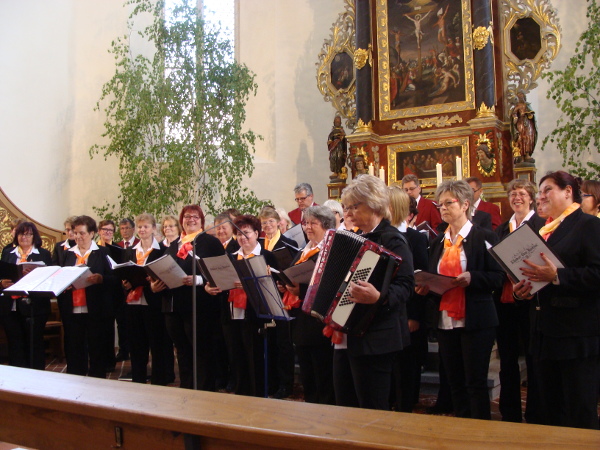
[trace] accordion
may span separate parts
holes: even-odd
[[[399,256],[377,244],[357,234],[343,230],[339,231],[328,230],[325,235],[323,248],[320,252],[302,307],[304,312],[318,318],[335,329],[360,336],[365,333],[379,306],[379,302],[369,306],[365,315],[356,312],[360,309],[364,314],[364,309],[353,307],[357,304],[350,300],[349,288],[350,282],[367,281],[380,291],[382,297],[386,295],[392,278],[396,272],[402,260]]]

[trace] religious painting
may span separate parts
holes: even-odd
[[[353,59],[347,52],[342,52],[335,55],[331,63],[331,82],[334,88],[338,90],[343,89],[348,89],[354,78],[354,72]]]
[[[510,30],[510,51],[520,60],[528,59],[532,60],[536,58],[542,48],[541,29],[540,25],[531,17],[517,19]]]
[[[470,0],[377,0],[377,23],[380,119],[384,120],[471,109],[475,108],[474,95]]]
[[[417,176],[424,187],[437,185],[436,170],[437,164],[441,164],[443,179],[457,179],[457,158],[460,158],[460,167],[461,173],[459,179],[468,177],[469,160],[468,153],[468,138],[458,138],[388,145],[388,154],[390,183],[400,182],[405,175],[412,174]]]

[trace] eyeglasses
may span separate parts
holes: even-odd
[[[359,202],[352,205],[344,206],[343,207],[343,211],[346,212],[355,212],[358,208],[363,202]]]
[[[301,223],[303,227],[310,226],[311,228],[314,227],[321,226],[321,223],[318,221],[302,221]]]
[[[458,202],[458,199],[451,199],[453,200],[448,200],[440,204],[436,205],[437,208],[440,209],[443,207],[447,208],[446,209],[450,208],[451,205]]]
[[[277,224],[277,221],[274,219],[267,219],[269,220],[262,221],[261,224],[263,226],[269,225],[273,225]]]
[[[476,188],[478,189],[473,189],[473,193],[476,193],[482,189],[483,188]]]
[[[26,237],[33,237],[33,233],[22,233],[21,236]]]
[[[527,193],[523,193],[513,192],[509,194],[509,198],[513,199],[518,197],[519,198],[524,198],[529,197],[529,194]]]
[[[581,197],[584,198],[591,197],[595,197],[591,194],[581,194]]]
[[[100,232],[101,231],[109,233],[114,233],[115,231],[114,229],[108,228],[100,228]]]
[[[308,196],[300,197],[296,197],[294,200],[297,202],[305,201],[307,198],[311,196],[312,195],[306,195]]]
[[[187,214],[182,217],[186,220],[192,220],[196,221],[200,219],[201,218],[197,215],[191,215]]]

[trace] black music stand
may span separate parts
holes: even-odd
[[[269,390],[268,371],[268,328],[273,327],[273,320],[292,320],[283,305],[280,294],[272,277],[266,273],[266,263],[263,256],[259,255],[252,258],[239,260],[233,260],[233,264],[237,271],[241,282],[248,299],[255,311],[258,318],[270,320],[271,322],[266,322],[261,330],[263,335],[264,377],[264,397],[267,398]],[[265,273],[264,276],[256,273]]]

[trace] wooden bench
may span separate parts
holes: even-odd
[[[461,449],[502,448],[571,449],[600,447],[600,432],[596,431],[399,413],[327,406],[137,384],[1,366],[0,371],[0,441],[36,448],[51,449],[96,449],[121,448],[125,449],[186,448],[212,449],[233,448],[256,449],[260,448],[297,449],[407,449],[430,448]],[[197,439],[184,440],[184,434],[197,436]]]

